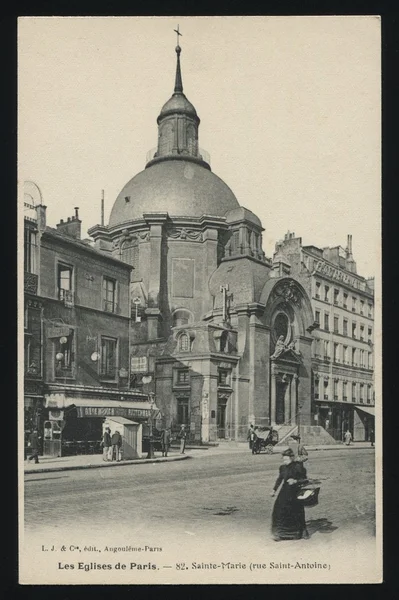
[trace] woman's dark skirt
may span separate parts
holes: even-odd
[[[290,540],[302,538],[306,531],[304,505],[296,498],[297,489],[296,485],[289,486],[287,483],[284,483],[275,502],[272,515],[272,534],[275,540]]]

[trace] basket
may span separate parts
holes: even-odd
[[[310,507],[316,506],[318,504],[318,500],[320,489],[320,487],[311,486],[309,485],[305,485],[298,490],[297,495],[297,500],[300,501],[303,506]]]

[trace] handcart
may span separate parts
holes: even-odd
[[[255,427],[254,434],[255,432],[255,438],[253,443],[252,450],[253,454],[259,454],[263,451],[268,454],[273,454],[273,447],[277,444],[279,440],[278,431],[273,429],[273,427]]]

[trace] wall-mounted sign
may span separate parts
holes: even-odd
[[[145,355],[141,357],[131,357],[131,372],[134,373],[147,373],[148,371],[148,359]]]
[[[128,418],[149,418],[151,413],[150,409],[131,408],[123,407],[77,407],[77,411],[78,417],[101,417],[118,416]]]
[[[56,338],[67,337],[71,334],[70,327],[68,326],[60,326],[56,327],[52,327],[48,329],[47,334],[49,338]]]
[[[353,276],[346,273],[328,264],[321,260],[315,262],[314,268],[316,272],[326,275],[336,280],[350,285],[356,288],[365,291],[365,282],[362,281]]]

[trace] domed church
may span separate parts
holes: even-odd
[[[291,266],[286,257],[277,252],[272,262],[262,251],[262,223],[254,213],[241,205],[228,185],[212,172],[208,154],[199,147],[199,117],[193,105],[184,94],[180,62],[181,48],[178,44],[174,92],[162,108],[158,118],[158,141],[156,150],[148,154],[146,167],[124,186],[113,205],[108,225],[96,225],[89,231],[97,248],[133,266],[131,282],[132,317],[130,337],[131,359],[131,387],[141,389],[152,389],[165,426],[175,428],[185,422],[192,440],[208,442],[224,439],[245,439],[249,424],[271,425],[291,431],[295,425],[311,425],[311,357],[312,331],[315,327],[310,300],[301,283],[290,275]]]

